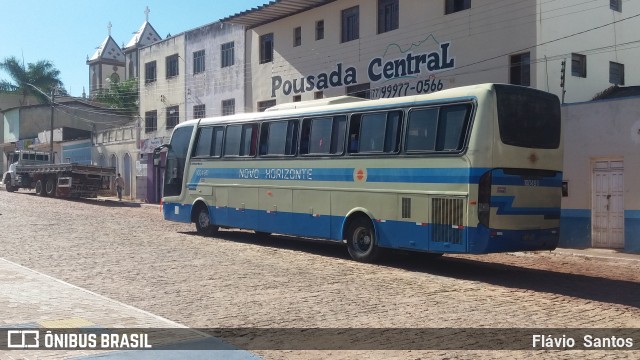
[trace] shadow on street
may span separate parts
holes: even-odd
[[[592,276],[536,269],[482,261],[482,255],[477,255],[478,260],[461,259],[445,256],[434,259],[430,254],[390,252],[377,265],[385,266],[457,279],[478,282],[504,287],[542,292],[640,308],[640,283]],[[278,235],[261,235],[250,232],[221,230],[215,238],[266,247],[289,250],[342,259],[350,259],[346,248],[339,243]],[[198,236],[197,232],[182,232],[189,235]]]

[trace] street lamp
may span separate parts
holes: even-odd
[[[51,97],[34,85],[29,83],[24,83],[30,86],[43,95],[49,99],[51,104],[50,129],[50,163],[54,165],[54,156],[53,143],[54,121],[54,107],[55,87],[52,88],[51,93]]]

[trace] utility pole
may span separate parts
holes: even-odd
[[[561,65],[561,92],[562,90],[561,99],[561,103],[564,104],[565,100],[565,95],[566,91],[565,86],[565,82],[566,64],[566,60],[562,60]]]
[[[54,124],[54,108],[55,104],[54,103],[55,91],[55,87],[53,87],[51,91],[51,99],[50,97],[51,105],[50,127],[50,163],[53,164],[55,163],[54,158],[53,140]]]

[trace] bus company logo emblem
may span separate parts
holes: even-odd
[[[529,161],[534,164],[539,160],[538,156],[534,153],[531,153],[529,157],[528,158]]]
[[[39,348],[39,336],[40,334],[39,330],[8,330],[7,333],[7,348],[19,348],[23,349],[28,348]]]
[[[354,170],[354,181],[357,182],[366,182],[367,178],[367,173],[366,169],[358,168]]]

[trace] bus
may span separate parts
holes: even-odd
[[[198,234],[213,235],[221,227],[253,230],[257,233],[272,233],[329,240],[345,244],[351,257],[357,261],[374,262],[385,249],[420,251],[438,256],[445,253],[478,254],[556,249],[559,237],[562,178],[561,112],[558,96],[526,87],[502,84],[481,84],[444,90],[435,93],[389,99],[369,100],[347,97],[288,104],[261,112],[190,120],[176,126],[169,143],[157,148],[155,153],[165,152],[162,209],[164,220],[195,224]]]

